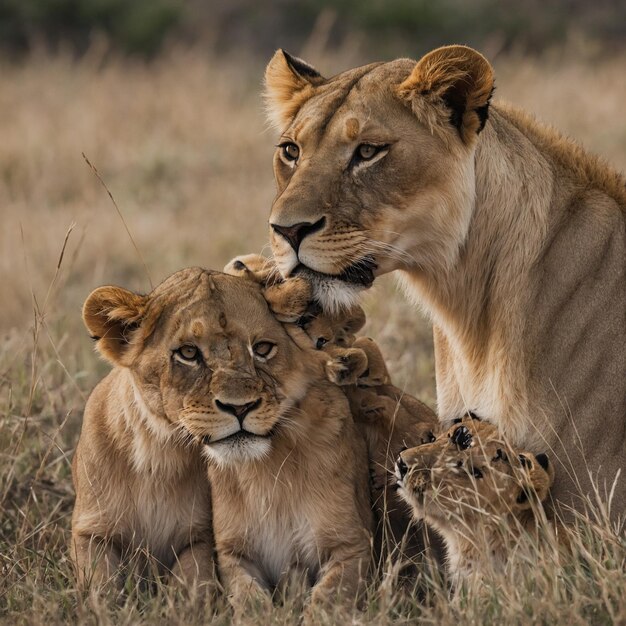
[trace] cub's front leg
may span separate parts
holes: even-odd
[[[364,443],[356,431],[350,427],[344,434],[336,459],[334,477],[341,476],[341,480],[325,477],[329,486],[324,495],[324,503],[317,501],[317,515],[311,511],[310,518],[312,522],[318,554],[322,557],[318,579],[312,590],[311,609],[314,613],[317,607],[328,609],[339,603],[342,608],[351,609],[358,605],[367,584],[372,553],[372,534],[373,522],[369,489],[367,456]],[[353,442],[351,449],[348,442]]]
[[[216,582],[216,575],[214,565],[214,555],[211,543],[204,541],[196,541],[184,549],[177,555],[175,563],[171,570],[171,578],[178,582],[184,589],[196,588],[212,596],[215,592]]]
[[[218,558],[220,577],[230,603],[233,608],[236,617],[252,614],[260,608],[268,611],[272,605],[272,599],[270,594],[260,581],[264,580],[262,574],[250,560],[227,549],[220,549]]]
[[[90,587],[102,587],[110,584],[116,591],[121,591],[122,583],[119,573],[121,558],[120,552],[110,541],[91,535],[72,533],[71,555],[75,568],[78,588],[84,590]]]
[[[351,607],[357,603],[365,588],[368,574],[369,562],[371,558],[371,547],[368,535],[363,531],[363,540],[356,545],[352,544],[338,545],[333,551],[328,561],[322,569],[319,580],[312,590],[311,603],[315,606],[331,607],[339,601],[342,606]]]

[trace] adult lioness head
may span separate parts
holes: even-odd
[[[266,95],[272,120],[282,132],[273,163],[279,191],[270,216],[270,235],[275,258],[284,277],[299,272],[311,279],[319,300],[330,306],[350,302],[356,291],[371,284],[375,276],[396,269],[436,267],[453,263],[467,231],[474,199],[474,152],[476,140],[487,119],[489,102],[493,87],[493,71],[482,55],[465,46],[451,46],[432,51],[418,62],[402,59],[355,68],[327,80],[306,63],[279,50],[266,69]]]
[[[180,427],[182,432],[202,441],[206,454],[221,463],[244,458],[259,458],[269,451],[272,437],[287,412],[305,394],[310,366],[269,309],[260,286],[254,282],[197,268],[177,272],[145,297],[117,287],[104,287],[94,291],[84,306],[84,318],[102,353],[115,363],[130,366],[141,398],[153,414],[163,416],[164,421]]]

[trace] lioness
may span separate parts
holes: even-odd
[[[204,398],[205,391],[197,374],[198,351],[194,339],[204,328],[201,314],[206,306],[201,289],[204,274],[199,270],[185,270],[169,278],[145,297],[118,287],[102,287],[92,292],[84,304],[83,319],[100,353],[115,367],[94,389],[85,408],[82,430],[72,465],[76,499],[72,520],[72,553],[80,586],[100,584],[110,580],[120,586],[126,566],[133,564],[141,575],[153,573],[181,578],[186,587],[194,583],[213,587],[213,543],[211,535],[210,492],[200,446],[181,427],[181,419]]]
[[[399,268],[409,291],[431,315],[434,327],[438,413],[445,426],[469,410],[496,423],[515,444],[527,449],[548,448],[562,465],[553,494],[569,504],[576,494],[592,491],[590,472],[605,497],[626,457],[626,195],[625,180],[601,161],[523,113],[503,104],[489,104],[494,84],[493,69],[481,54],[465,46],[449,46],[431,52],[417,62],[405,59],[359,67],[327,79],[304,62],[278,50],[266,69],[266,95],[270,116],[282,134],[273,161],[278,190],[270,215],[270,240],[282,276],[303,275],[313,282],[316,297],[330,308],[352,303],[359,290],[370,285],[376,276]],[[614,516],[626,510],[626,481],[622,479],[616,488],[611,510]]]
[[[538,533],[537,516],[542,514],[542,503],[547,497],[554,478],[554,470],[545,453],[536,455],[514,449],[504,441],[492,424],[468,418],[450,428],[430,443],[402,451],[396,463],[396,476],[400,494],[412,508],[417,519],[423,520],[439,532],[445,541],[448,567],[453,584],[457,585],[467,579],[481,576],[487,571],[496,571],[504,565],[521,532]]]
[[[296,325],[282,326],[266,303],[280,299],[256,282],[224,274],[190,269],[189,304],[181,303],[169,322],[177,331],[170,343],[170,357],[190,387],[179,412],[181,428],[203,447],[212,494],[213,526],[220,579],[237,612],[244,612],[250,602],[269,603],[272,593],[297,578],[312,586],[312,602],[325,604],[340,599],[353,603],[365,582],[371,554],[372,515],[369,502],[367,452],[364,439],[356,430],[344,392],[325,378],[324,359]],[[285,285],[276,285],[279,295]]]

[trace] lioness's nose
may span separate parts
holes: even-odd
[[[306,222],[302,222],[289,226],[283,226],[276,224],[271,224],[273,230],[282,236],[289,243],[296,253],[297,253],[301,244],[305,237],[318,231],[324,228],[325,224],[325,217],[323,217],[314,223]]]
[[[216,406],[222,411],[230,414],[236,417],[241,425],[242,423],[248,413],[257,408],[262,403],[260,398],[255,401],[240,405],[229,404],[223,403],[216,399],[215,400]]]

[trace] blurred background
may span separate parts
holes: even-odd
[[[497,79],[497,95],[529,110],[602,155],[623,171],[626,166],[626,3],[622,0],[337,0],[219,0],[0,0],[0,572],[0,612],[28,610],[42,622],[60,603],[36,591],[46,584],[57,591],[67,588],[65,550],[72,500],[70,462],[87,394],[109,367],[97,358],[81,321],[81,304],[94,287],[111,282],[142,291],[188,264],[219,268],[237,254],[263,250],[267,240],[267,219],[274,192],[271,159],[277,134],[266,125],[261,98],[263,68],[276,47],[284,47],[329,75],[361,63],[421,54],[442,44],[465,43],[480,49],[494,63]],[[367,331],[381,343],[396,383],[434,406],[435,397],[431,331],[428,321],[398,293],[391,276],[378,282],[366,297]],[[111,198],[82,154],[87,157],[111,193]]]
[[[205,2],[191,0],[0,0],[0,294],[0,392],[9,413],[24,414],[23,394],[15,391],[16,379],[30,387],[27,409],[32,412],[44,384],[53,389],[68,384],[84,393],[107,368],[96,362],[80,320],[80,305],[91,289],[103,283],[117,283],[143,291],[180,267],[197,264],[218,268],[237,253],[262,250],[266,242],[266,221],[274,191],[271,158],[276,133],[265,125],[261,96],[263,66],[278,46],[301,56],[329,75],[360,63],[403,56],[414,57],[445,43],[466,43],[483,51],[496,67],[497,96],[514,102],[573,136],[623,169],[626,164],[625,79],[626,3],[620,0],[525,0],[334,0],[238,0]],[[368,296],[369,332],[383,343],[398,383],[432,403],[435,395],[429,322],[402,300],[391,279],[380,281]],[[83,155],[94,165],[115,200],[116,206]]]

